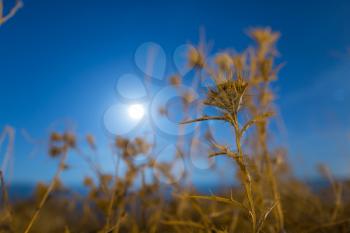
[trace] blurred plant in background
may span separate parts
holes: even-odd
[[[5,23],[15,15],[19,9],[23,7],[23,2],[20,0],[16,0],[15,5],[11,8],[9,12],[5,12],[4,9],[4,1],[2,0],[0,0],[0,26]]]

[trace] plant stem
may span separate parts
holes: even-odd
[[[59,166],[51,182],[44,195],[36,209],[31,219],[24,232],[25,233],[29,233],[40,212],[42,208],[46,202],[49,196],[49,195],[53,190],[55,186],[56,182],[60,176],[60,175],[64,169],[65,165],[65,161],[67,157],[68,154],[66,150],[65,151],[62,156]]]
[[[241,131],[240,131],[238,122],[237,118],[237,114],[234,114],[232,122],[232,124],[235,130],[235,139],[238,156],[234,158],[243,176],[242,182],[248,199],[249,207],[250,211],[249,212],[252,222],[252,229],[254,233],[256,232],[256,214],[253,196],[252,188],[252,184],[251,177],[243,158],[243,153],[241,145]]]
[[[277,203],[274,212],[278,220],[279,227],[278,231],[284,230],[284,217],[282,207],[280,200],[280,194],[278,190],[278,187],[276,179],[273,173],[272,165],[270,156],[269,156],[266,139],[266,121],[265,121],[260,125],[259,134],[260,144],[262,148],[263,152],[263,157],[265,161],[266,165],[266,170],[271,186],[272,190],[272,194],[275,202]]]
[[[107,216],[107,218],[105,228],[106,232],[108,232],[110,227],[112,212],[114,203],[115,203],[117,187],[118,183],[117,184],[118,179],[118,175],[119,169],[120,159],[121,155],[118,154],[117,157],[117,161],[115,171],[115,176],[114,185],[113,185],[111,198],[108,205]]]

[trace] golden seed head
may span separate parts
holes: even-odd
[[[56,132],[52,132],[50,136],[50,140],[53,142],[61,141],[63,139],[62,135]]]
[[[248,85],[243,79],[239,79],[235,80],[228,80],[218,85],[214,88],[208,90],[207,98],[204,103],[207,105],[214,106],[222,109],[228,112],[235,112],[239,111],[242,103],[243,96],[245,92]]]
[[[271,28],[255,28],[257,29],[252,29],[249,33],[252,38],[261,46],[266,46],[268,47],[274,44],[280,36],[280,34],[276,32],[272,32]]]
[[[226,72],[230,72],[232,69],[232,64],[233,66],[232,60],[230,55],[226,53],[220,53],[222,54],[218,54],[215,59],[215,62],[218,66],[220,70]]]
[[[129,140],[119,136],[117,137],[116,138],[115,143],[116,147],[118,147],[120,149],[126,149],[127,145],[128,147],[129,141]]]
[[[137,153],[144,154],[148,153],[149,149],[150,151],[151,145],[148,143],[143,139],[139,137],[136,137],[134,143],[136,147]]]
[[[205,64],[205,60],[203,52],[193,47],[189,50],[188,55],[188,62],[190,67],[193,68],[201,69],[204,68]]]
[[[193,93],[188,91],[188,92],[183,93],[182,97],[185,104],[187,105],[194,101],[195,97]]]
[[[49,155],[52,157],[57,157],[63,153],[63,149],[61,147],[51,146],[49,149]]]
[[[173,86],[177,87],[181,85],[181,80],[180,76],[176,75],[174,75],[170,77],[170,84]]]
[[[85,177],[83,183],[86,187],[92,187],[94,184],[93,180],[89,177]]]
[[[63,138],[63,139],[67,146],[68,145],[70,147],[74,148],[76,145],[76,138],[74,134],[70,133],[64,133]]]

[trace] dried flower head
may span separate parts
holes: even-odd
[[[74,134],[72,133],[71,133],[67,132],[69,133],[64,133],[63,136],[63,140],[66,144],[69,147],[74,148],[76,145],[76,138]]]
[[[280,36],[280,34],[276,32],[272,32],[271,28],[255,28],[257,29],[252,29],[249,33],[250,36],[261,46],[266,46],[268,47],[272,45],[277,41]]]
[[[90,147],[90,148],[94,150],[96,148],[95,139],[93,136],[94,135],[88,134],[86,137],[86,139]]]
[[[134,143],[137,149],[137,152],[141,154],[147,154],[151,147],[152,146],[148,143],[143,139],[139,137],[136,137]]]
[[[188,91],[184,93],[183,94],[182,96],[184,104],[187,105],[194,101],[195,97],[193,93],[189,91]]]
[[[50,136],[50,140],[53,142],[57,142],[63,140],[63,139],[62,135],[56,132],[52,132]]]
[[[170,77],[170,83],[172,86],[179,87],[177,86],[181,85],[181,77],[178,75],[174,75]]]
[[[63,153],[63,148],[55,146],[51,146],[49,149],[49,155],[52,157],[57,157]]]
[[[224,110],[227,112],[238,112],[242,103],[243,96],[245,93],[248,83],[241,79],[236,80],[228,80],[225,82],[218,84],[215,88],[209,89],[206,100],[203,102],[207,105],[214,106]]]
[[[200,69],[204,68],[205,64],[205,60],[204,53],[198,49],[197,49],[193,47],[189,50],[188,55],[188,62],[190,67],[193,68]]]
[[[93,180],[89,177],[85,177],[83,182],[84,186],[89,187],[93,187],[94,184]]]
[[[119,136],[117,137],[116,138],[115,143],[116,147],[118,147],[120,149],[126,149],[129,143],[129,140],[125,138]]]
[[[125,158],[130,158],[136,156],[138,153],[138,151],[135,145],[130,143],[127,148],[128,149],[124,150],[124,154],[123,154]]]
[[[215,62],[218,66],[220,70],[224,72],[228,72],[232,71],[232,67],[233,63],[230,55],[226,53],[221,53],[217,55],[215,59]]]

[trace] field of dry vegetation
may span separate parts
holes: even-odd
[[[248,31],[253,42],[251,46],[241,53],[223,52],[218,54],[212,62],[208,62],[204,43],[188,50],[187,65],[195,70],[196,74],[192,79],[192,88],[197,91],[201,82],[210,83],[204,93],[197,92],[201,103],[193,102],[194,96],[190,93],[181,91],[182,76],[176,75],[169,77],[168,81],[182,96],[182,105],[185,118],[179,125],[179,132],[191,124],[203,124],[207,121],[224,121],[232,130],[232,145],[226,145],[215,138],[213,132],[222,129],[207,127],[196,132],[193,137],[200,138],[210,144],[211,149],[205,155],[219,160],[226,156],[232,160],[232,170],[236,172],[236,177],[224,177],[236,181],[238,185],[220,190],[214,190],[212,195],[203,195],[192,187],[177,182],[172,172],[175,162],[160,163],[152,158],[152,145],[147,138],[139,137],[133,138],[115,137],[113,148],[117,171],[121,161],[128,167],[124,175],[105,173],[93,156],[104,156],[97,153],[99,148],[93,135],[86,136],[84,145],[79,145],[77,135],[72,131],[52,132],[48,144],[48,156],[60,161],[54,176],[50,184],[38,183],[32,198],[12,202],[7,191],[6,176],[1,173],[0,232],[40,232],[44,233],[93,232],[135,232],[153,233],[182,232],[253,233],[350,232],[350,182],[334,178],[326,166],[320,166],[320,172],[330,184],[316,192],[304,182],[295,178],[289,165],[285,148],[271,149],[269,141],[272,133],[268,125],[275,116],[274,102],[275,94],[269,85],[278,79],[278,72],[282,65],[275,64],[277,53],[275,45],[280,35],[268,28],[255,28]],[[60,179],[61,174],[71,167],[65,162],[72,154],[81,156],[92,169],[94,177],[86,177],[83,184],[89,190],[86,196],[67,189]],[[175,160],[189,155],[187,141],[179,136]],[[135,189],[134,184],[137,177],[143,177],[146,170],[152,170],[155,174],[151,182],[143,182]],[[148,155],[147,163],[137,164],[133,158],[141,154]],[[210,115],[203,114],[196,119],[192,118],[191,111],[194,107],[199,113],[209,109]],[[12,130],[9,126],[0,136],[0,146],[4,137],[12,135]],[[169,110],[164,107],[160,109],[165,118]],[[171,190],[171,196],[165,195],[166,190]],[[169,185],[164,185],[160,179],[168,181]],[[6,19],[1,15],[1,22],[5,22],[10,15]]]

